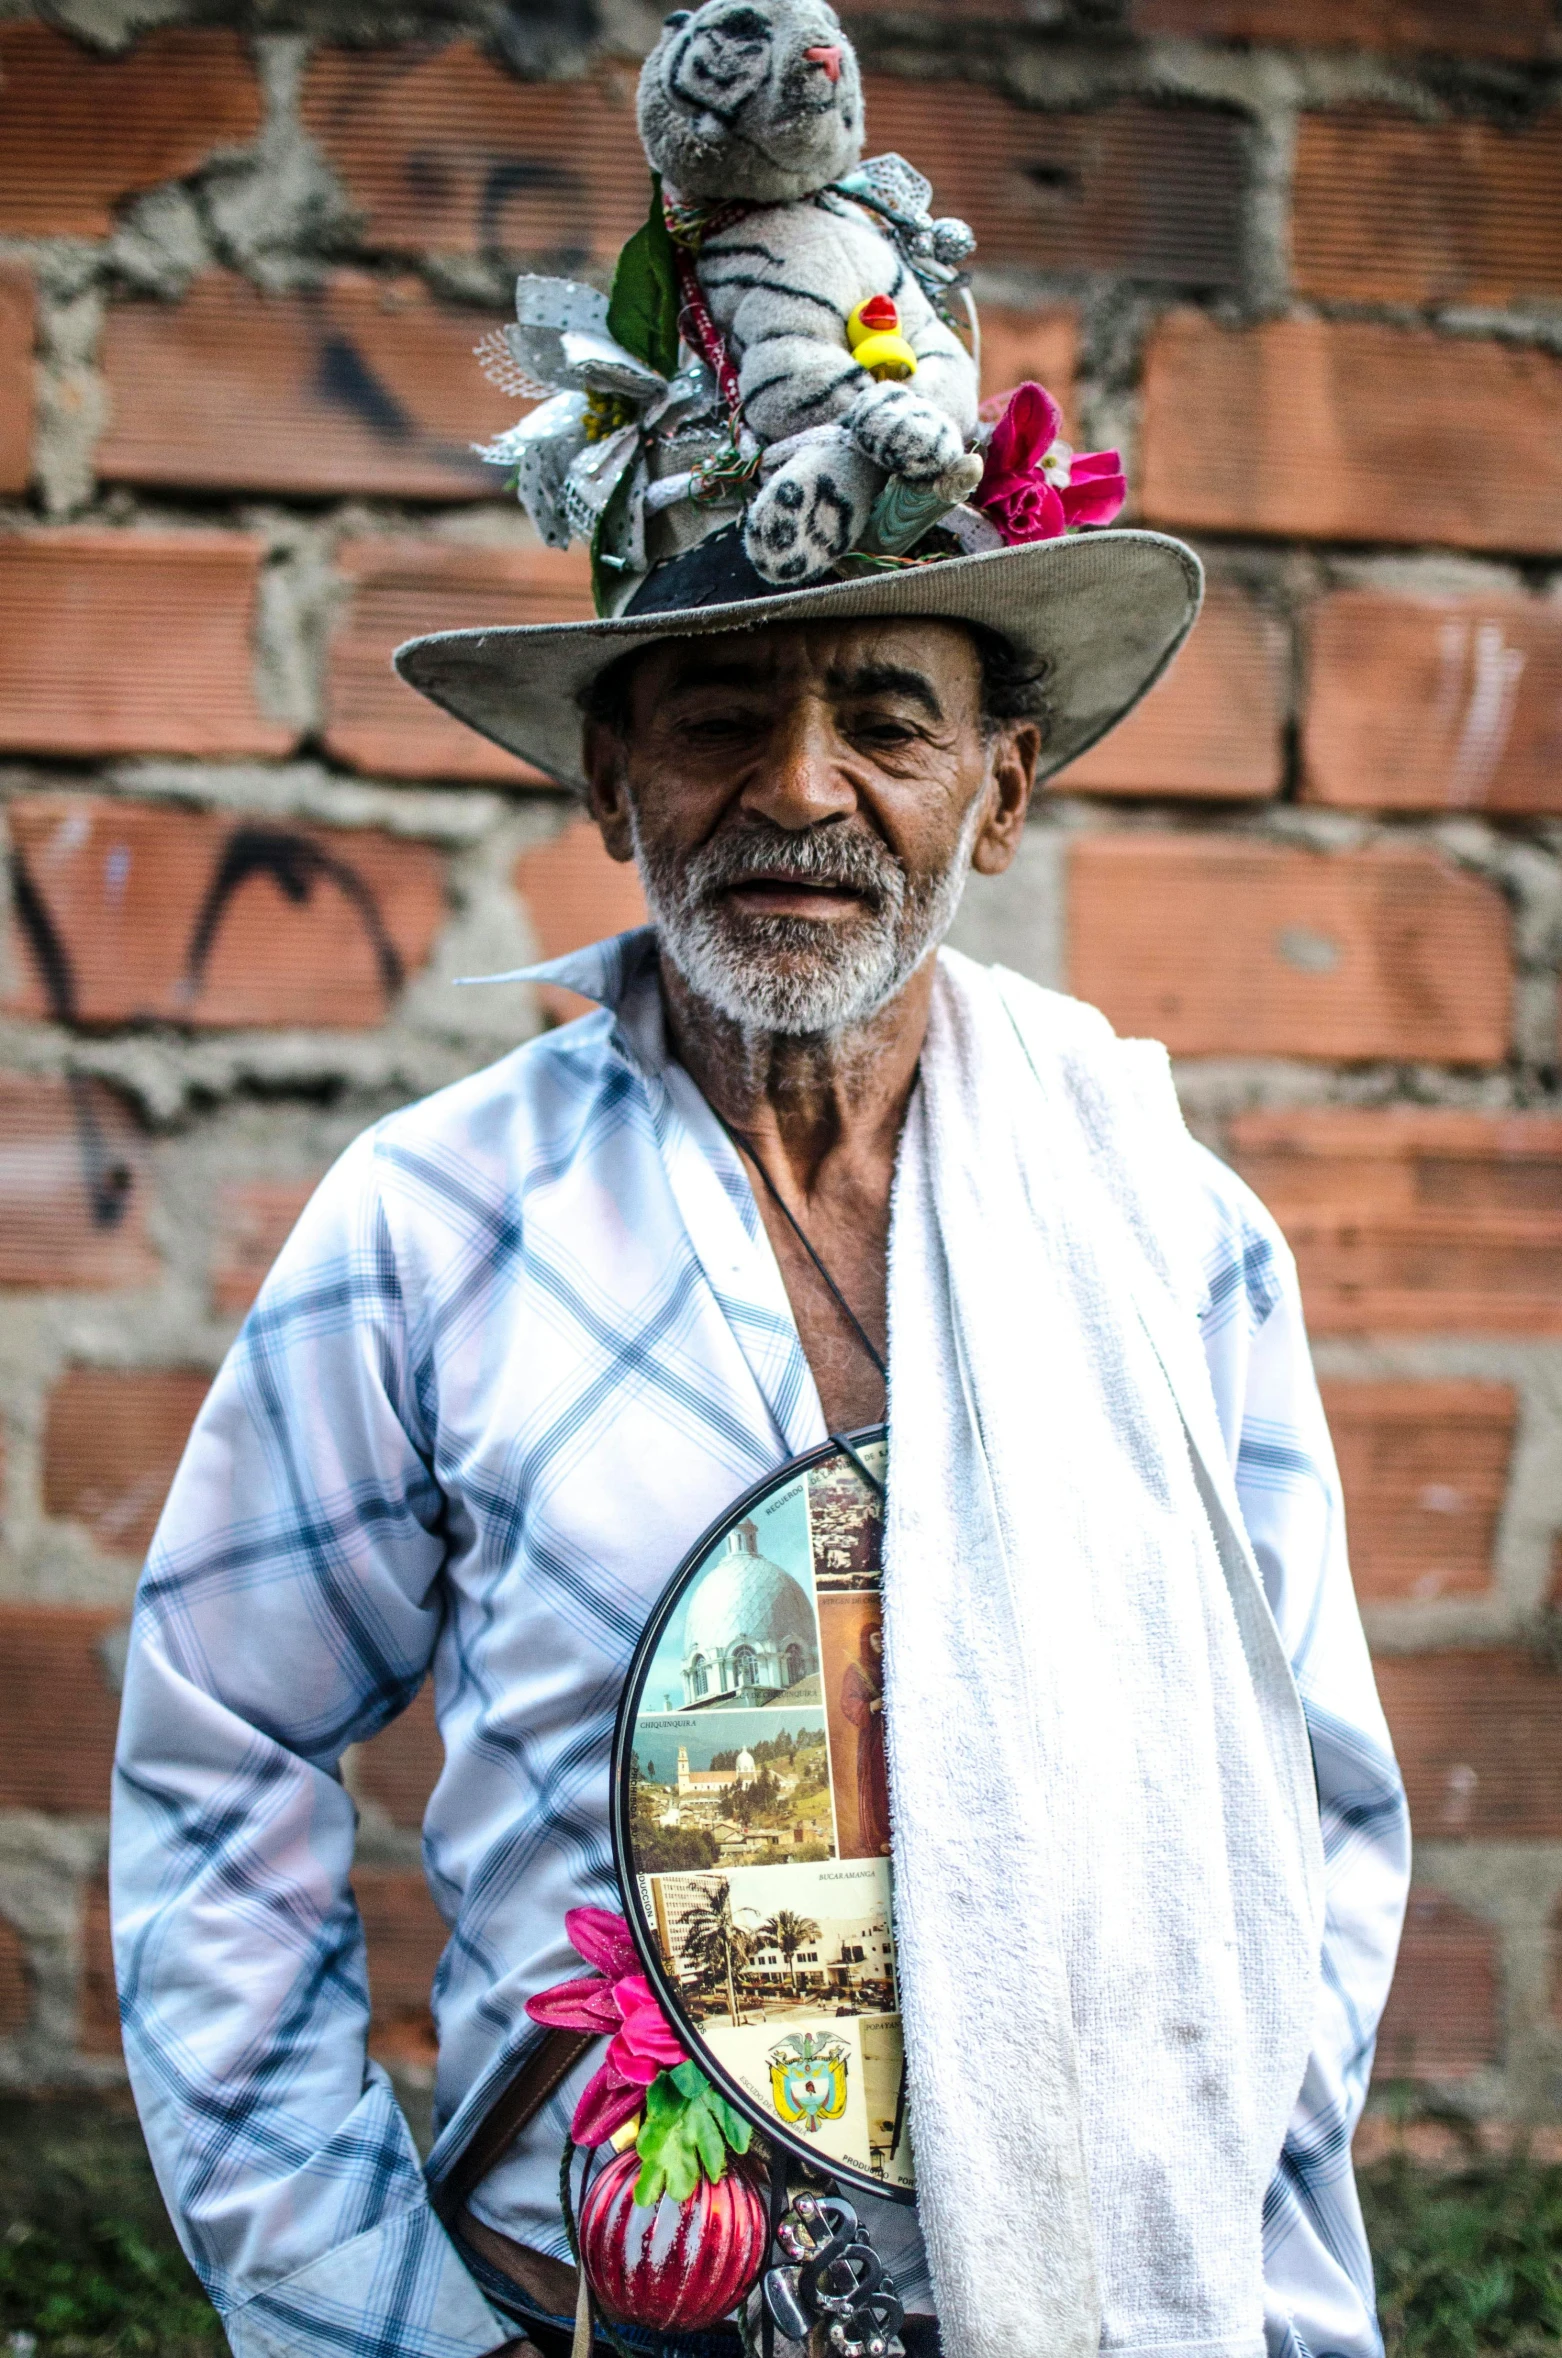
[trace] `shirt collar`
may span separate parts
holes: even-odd
[[[658,983],[658,954],[656,929],[648,925],[605,939],[555,959],[499,973],[458,978],[461,984],[550,983],[569,989],[608,1010],[616,1018],[616,1027],[638,1060],[649,1071],[662,1072],[670,1061]]]

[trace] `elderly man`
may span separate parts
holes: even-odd
[[[889,1721],[904,1975],[919,1971],[917,1924],[969,1964],[1003,1929],[941,1903],[939,1841],[971,1850],[1012,1831],[1012,1794],[962,1787],[958,1756],[992,1749],[1013,1685],[984,1694],[979,1622],[991,1619],[967,1436],[931,1374],[956,1326],[999,1510],[1023,1577],[1046,1580],[1040,1678],[1083,1680],[1085,1720],[1034,1694],[1040,1750],[1021,1766],[1070,1792],[1115,1776],[1085,1724],[1098,1718],[1142,1756],[1096,1831],[1114,1852],[1092,1862],[1069,1848],[1033,1859],[1067,1900],[1060,2021],[1023,1889],[1010,1902],[1022,2009],[955,2057],[953,2171],[978,2170],[989,2248],[970,2250],[938,2127],[948,2090],[912,2079],[929,2264],[913,2214],[886,2210],[874,2233],[913,2312],[945,2311],[946,2347],[987,2347],[981,2268],[1042,2317],[1010,2347],[1135,2346],[1159,2286],[1186,2340],[1237,2347],[1205,2280],[1240,2282],[1261,2213],[1267,2340],[1273,2349],[1372,2354],[1372,2287],[1348,2172],[1402,1895],[1402,1805],[1350,1597],[1332,1462],[1304,1345],[1291,1263],[1272,1225],[1235,1179],[1159,1118],[1098,1124],[1094,1169],[1059,1177],[1039,1056],[1080,1011],[936,953],[970,869],[1002,871],[1016,850],[1047,725],[1046,700],[1015,642],[981,623],[872,613],[678,635],[608,632],[585,690],[583,770],[610,852],[638,860],[655,926],[542,970],[602,1003],[360,1139],[325,1181],[265,1288],[197,1423],[141,1588],[115,1799],[115,1911],[129,2065],[168,2200],[239,2353],[496,2349],[574,2307],[556,2187],[571,2081],[486,2174],[460,2223],[459,2249],[434,2208],[386,2076],[366,2060],[362,1936],[349,1891],[355,1809],[339,1775],[344,1750],[389,1720],[432,1671],[446,1762],[424,1824],[434,1897],[453,1928],[434,1996],[441,2041],[433,2180],[449,2172],[534,2036],[521,2001],[567,1969],[564,1914],[582,1901],[614,1905],[606,1757],[622,1670],[661,1583],[699,1530],[759,1473],[890,1400]],[[1055,1200],[1066,1183],[1182,1222],[1151,1355],[1164,1354],[1189,1435],[1175,1476],[1134,1427],[1141,1350],[1058,1452],[1062,1391],[1094,1384],[1074,1322],[1092,1305],[1066,1288],[1039,1291],[1021,1227],[1069,1213],[1061,1239],[1096,1288],[1095,1308],[1136,1323],[1130,1295],[1095,1279],[1088,1207]],[[1244,1669],[1228,1635],[1193,1633],[1197,1690],[1154,1683],[1156,1649],[1186,1674],[1188,1636],[1165,1627],[1132,1667],[1126,1717],[1100,1646],[1128,1649],[1135,1628],[1081,1626],[1069,1590],[1121,1565],[1122,1612],[1159,1619],[1134,1528],[1169,1515],[1223,1531],[1224,1492],[1255,1575]],[[1273,1857],[1292,1832],[1270,1758],[1285,1739],[1247,1724],[1277,1678],[1303,1711],[1321,1886],[1299,1898]],[[1160,1847],[1203,1877],[1211,1972],[1181,1994],[1154,1944],[1189,1936],[1143,1851]],[[947,1715],[924,1685],[895,1714],[896,1649],[967,1648],[967,1702]],[[1214,1798],[1245,1826],[1215,1860],[1179,1821]],[[1044,2230],[1094,2243],[1091,2281],[1058,2288]],[[1186,2184],[1157,2130],[1194,2138]],[[1133,2020],[1132,1982],[1148,1976],[1161,2011]],[[1074,1524],[1098,1522],[1106,1547],[1086,1563]],[[962,1092],[993,1087],[1014,1101],[972,1108]]]
[[[887,1809],[914,2203],[860,2198],[906,2317],[890,2358],[1377,2358],[1381,2348],[1349,2156],[1404,1902],[1405,1810],[1351,1593],[1339,1493],[1285,1246],[1260,1206],[1182,1127],[1165,1055],[1069,1000],[940,949],[969,872],[1000,873],[1019,845],[1032,792],[1134,708],[1197,619],[1202,569],[1177,541],[1108,526],[1126,489],[1116,454],[1070,451],[1053,398],[1033,383],[983,411],[958,306],[971,238],[903,157],[863,158],[862,80],[826,0],[713,0],[670,14],[640,81],[651,202],[611,290],[523,278],[495,379],[536,405],[493,446],[545,541],[590,541],[596,620],[436,634],[398,652],[408,682],[587,801],[613,858],[638,862],[653,925],[540,970],[598,1007],[358,1139],[319,1188],[212,1388],[153,1543],[131,1636],[115,1798],[114,1931],[129,2068],[167,2200],[240,2358],[478,2358],[525,2335],[550,2358],[591,2345],[591,2286],[574,2271],[559,2168],[595,2054],[537,2029],[583,1924],[631,1990],[609,1818],[610,1748],[630,1660],[680,1562],[739,1498],[832,1435],[887,1423],[880,1714]],[[369,2012],[343,1755],[401,1711],[429,1676],[445,1755],[423,1824],[427,1878],[451,1934],[435,1981],[437,2138],[425,2169],[366,2039]],[[605,2326],[641,2358],[738,2358],[750,2317],[705,2333]],[[815,2323],[815,2357],[879,2358],[867,2326]]]

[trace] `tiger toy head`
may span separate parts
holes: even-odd
[[[638,124],[649,159],[671,190],[684,200],[790,202],[807,197],[851,169],[861,154],[863,123],[861,80],[854,52],[826,0],[705,0],[704,6],[671,14],[640,75]]]

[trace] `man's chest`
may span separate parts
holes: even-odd
[[[760,1208],[828,1430],[841,1433],[884,1421],[887,1391],[881,1365],[887,1358],[886,1251],[883,1222],[842,1219],[809,1224],[816,1261],[774,1204],[762,1203]]]

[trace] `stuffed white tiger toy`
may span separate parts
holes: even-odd
[[[969,353],[937,313],[897,247],[865,210],[830,187],[857,163],[863,143],[863,101],[857,60],[832,10],[821,0],[708,0],[700,8],[671,15],[641,74],[637,115],[646,151],[673,202],[724,207],[746,200],[763,209],[711,229],[697,249],[697,277],[737,368],[745,424],[764,447],[760,487],[745,511],[744,546],[760,576],[777,585],[811,580],[858,543],[887,476],[936,488],[952,503],[972,490],[982,467],[968,449],[977,424],[977,373]],[[887,295],[916,362],[910,381],[874,381],[848,343],[848,322],[864,303]]]

